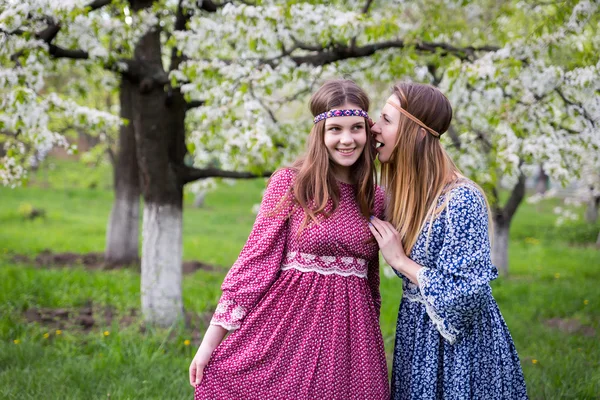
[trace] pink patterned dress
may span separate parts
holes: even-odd
[[[328,218],[323,218],[319,224],[311,224],[297,235],[304,218],[304,211],[289,201],[281,201],[290,192],[294,177],[293,170],[283,169],[273,176],[265,193],[258,216],[248,240],[222,285],[223,293],[211,322],[233,331],[215,350],[204,372],[203,380],[195,388],[195,399],[347,399],[376,400],[389,398],[388,376],[383,342],[378,319],[380,306],[378,248],[355,199],[355,186],[339,182],[340,200],[337,210]],[[378,188],[374,214],[383,217],[383,194]]]

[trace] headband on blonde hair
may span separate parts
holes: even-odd
[[[390,104],[408,118],[417,124],[437,138],[441,137],[440,133],[429,127],[427,125],[400,106],[390,101],[387,101],[387,104]]]

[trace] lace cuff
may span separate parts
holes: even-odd
[[[427,275],[429,268],[423,267],[416,273],[417,280],[419,284],[420,296],[409,298],[409,300],[420,302],[425,305],[426,311],[428,315],[442,336],[451,344],[455,343],[460,332],[455,328],[435,309],[434,305],[435,297],[430,295],[426,295],[426,292],[430,284],[430,281]]]
[[[221,300],[217,306],[210,323],[212,325],[218,325],[230,331],[238,329],[241,325],[242,320],[246,315],[246,310],[243,306],[237,305],[233,300]]]

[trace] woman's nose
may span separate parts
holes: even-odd
[[[349,132],[347,133],[343,133],[340,139],[340,143],[345,144],[349,144],[353,143],[354,139],[350,133]]]
[[[374,135],[375,134],[381,133],[381,130],[378,124],[379,123],[375,123],[375,124],[371,126],[371,131]]]

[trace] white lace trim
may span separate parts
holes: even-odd
[[[238,329],[241,325],[241,321],[246,315],[246,310],[243,306],[237,305],[231,300],[221,300],[218,304],[210,323],[212,325],[218,325],[223,327],[228,330],[233,330]]]
[[[286,255],[286,259],[281,268],[282,271],[294,269],[304,272],[315,272],[323,275],[327,275],[356,276],[362,278],[367,278],[367,274],[368,270],[367,261],[363,259],[351,257],[321,256],[306,253],[296,252],[290,252]]]
[[[210,325],[215,325],[220,326],[224,328],[229,331],[231,331],[239,329],[241,325],[240,323],[235,324],[231,324],[220,320],[215,320],[214,316],[210,321]]]
[[[282,265],[281,270],[283,271],[291,269],[295,269],[304,272],[316,272],[323,275],[339,275],[347,277],[348,276],[356,276],[362,278],[367,278],[367,274],[363,271],[361,271],[354,269],[344,270],[340,270],[332,268],[323,268],[317,265],[309,266],[303,265],[296,262],[286,264]]]
[[[423,267],[417,272],[417,280],[419,284],[420,293],[415,294],[405,291],[403,295],[407,300],[420,303],[425,305],[426,311],[436,328],[440,333],[450,344],[454,344],[456,342],[459,331],[457,330],[448,323],[437,313],[432,305],[434,299],[426,299],[423,293],[423,286],[428,284],[428,279],[424,274],[427,268]]]
[[[232,321],[238,321],[244,318],[246,314],[245,309],[241,306],[236,306],[231,312]]]

